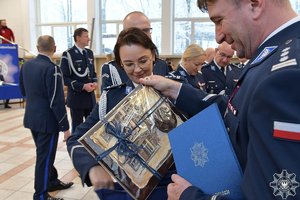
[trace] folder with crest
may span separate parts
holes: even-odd
[[[240,186],[241,182],[242,172],[227,132],[224,125],[223,120],[216,104],[213,104],[173,130],[169,134],[169,138],[177,171],[178,174],[183,177],[195,186],[199,187],[203,192],[210,194],[219,194],[228,195],[229,199],[242,199],[242,195]]]

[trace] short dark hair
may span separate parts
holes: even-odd
[[[77,36],[81,36],[83,32],[88,32],[88,30],[84,28],[77,28],[74,32],[73,38],[74,36],[74,40],[76,43],[76,38]]]
[[[136,44],[134,45],[139,45],[147,49],[151,50],[152,54],[156,55],[155,56],[155,61],[158,57],[158,52],[157,48],[153,42],[152,42],[151,38],[141,30],[137,28],[133,27],[122,31],[121,32],[119,35],[116,43],[114,49],[115,60],[118,66],[122,66],[121,63],[120,52],[119,52],[121,47],[125,45],[131,45]]]
[[[197,0],[197,5],[199,9],[203,12],[207,12],[208,10],[207,6],[208,2],[213,3],[214,3],[218,0]],[[233,2],[237,5],[241,4],[240,3],[240,0],[232,0],[232,2]]]
[[[199,9],[203,12],[207,12],[208,11],[207,8],[207,0],[197,0],[197,5]]]

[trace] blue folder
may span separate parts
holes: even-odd
[[[169,138],[177,171],[178,174],[183,177],[194,185],[198,187],[207,194],[213,194],[220,193],[227,194],[230,199],[243,199],[240,186],[241,182],[242,172],[227,132],[224,125],[223,120],[216,104],[213,104],[173,130],[169,134]]]

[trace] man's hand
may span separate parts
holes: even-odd
[[[67,142],[66,141],[71,135],[71,134],[70,130],[68,130],[64,132],[64,137],[63,142]]]
[[[93,84],[94,91],[95,90],[96,90],[98,86],[98,83],[96,82],[91,83]]]
[[[177,97],[179,93],[179,91],[181,87],[181,83],[168,79],[162,76],[157,75],[153,75],[143,78],[142,78],[139,80],[141,84],[148,86],[150,86],[157,90],[161,92],[164,96],[169,97],[175,100]]]
[[[176,174],[173,174],[171,177],[171,178],[173,182],[174,183],[170,183],[167,188],[168,198],[168,200],[178,200],[185,189],[187,189],[190,185],[191,187],[191,183],[190,183],[186,180],[180,176]]]
[[[113,180],[109,174],[99,165],[92,167],[89,171],[89,177],[91,182],[94,187],[95,190],[102,189],[109,189],[113,190],[114,188],[114,184]]]
[[[83,90],[84,90],[88,92],[92,92],[97,88],[94,87],[94,83],[86,83],[85,85],[84,83]]]

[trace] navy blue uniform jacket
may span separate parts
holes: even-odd
[[[61,60],[60,66],[63,73],[64,80],[64,84],[68,87],[67,97],[66,102],[67,100],[67,106],[71,108],[82,109],[86,109],[93,108],[96,102],[95,96],[94,92],[86,92],[83,88],[83,84],[88,83],[97,82],[97,76],[95,70],[94,63],[94,59],[93,52],[90,50],[85,48],[88,57],[84,60],[83,56],[75,45],[63,53]]]
[[[200,72],[195,76],[189,75],[181,65],[178,65],[176,71],[172,72],[171,73],[176,76],[180,76],[185,78],[186,80],[185,82],[190,84],[194,87],[200,89],[204,91],[206,91],[205,85],[205,81],[204,81],[202,73]]]
[[[84,123],[80,124],[76,129],[76,130],[69,138],[67,142],[67,148],[74,165],[75,169],[79,172],[82,182],[87,184],[88,186],[92,186],[89,177],[89,171],[93,166],[100,165],[77,140],[81,137],[92,127],[99,121],[99,104],[96,104],[92,111]],[[107,96],[106,113],[108,112],[125,97],[126,97],[129,92],[134,89],[132,81],[128,80],[125,84],[115,87],[107,91]],[[160,196],[160,199],[166,199],[166,186],[171,180],[170,177],[173,172],[174,174],[174,167],[172,167],[170,172],[163,178],[159,185],[165,187],[162,191],[162,187],[158,187],[158,189],[154,195],[154,200],[157,196],[156,195]]]
[[[246,199],[256,199],[260,200],[275,199],[274,194],[277,194],[276,198],[281,199],[287,195],[291,196],[290,199],[300,199],[300,158],[299,154],[300,150],[300,95],[299,91],[300,79],[300,22],[296,22],[273,36],[260,46],[253,57],[245,67],[237,84],[238,86],[229,103],[225,116],[225,124],[229,132],[230,138],[244,172],[242,183],[242,190]],[[202,96],[191,87],[187,85],[183,85],[177,100],[177,106],[183,110],[191,114],[195,114],[201,110],[203,106]],[[181,199],[204,199],[195,188],[191,187],[182,194]],[[286,180],[287,185],[283,185],[279,180]]]
[[[77,127],[75,132],[70,136],[67,142],[67,148],[75,168],[79,173],[83,183],[85,183],[89,186],[91,186],[88,173],[90,169],[94,166],[99,165],[98,163],[87,151],[77,140],[82,136],[92,127],[99,121],[99,104],[97,103],[90,114],[85,121]],[[108,112],[127,95],[124,86],[121,86],[108,91],[107,92],[107,104],[106,113]],[[132,81],[127,81],[131,83],[133,89]]]
[[[69,129],[69,125],[65,106],[64,101],[64,96],[63,87],[62,74],[59,67],[52,63],[50,59],[46,56],[40,54],[35,58],[26,62],[21,69],[20,76],[20,87],[22,95],[26,97],[26,106],[24,120],[24,125],[25,127],[37,132],[48,133],[57,133],[60,131],[65,131]]]
[[[238,68],[237,66],[230,64],[226,67],[226,75],[221,71],[213,60],[212,62],[208,64],[203,66],[201,70],[203,78],[206,84],[206,91],[207,93],[218,94],[223,90],[225,90],[225,95],[230,95],[232,92],[238,80],[243,68]]]

